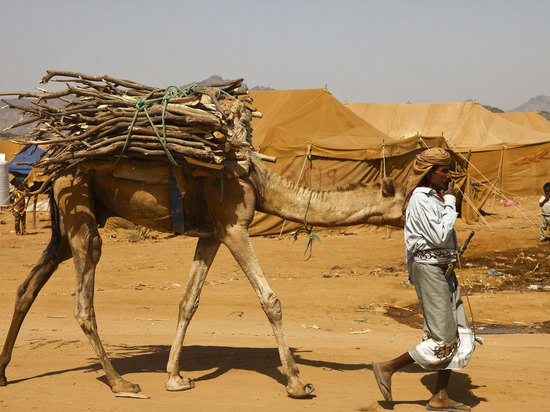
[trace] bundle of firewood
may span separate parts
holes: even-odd
[[[193,85],[186,88],[172,86],[164,89],[160,89],[108,76],[95,76],[63,71],[49,71],[40,83],[55,82],[64,82],[66,86],[63,90],[52,92],[42,89],[37,92],[0,93],[0,95],[15,95],[21,98],[34,98],[31,105],[20,105],[4,101],[10,107],[21,110],[24,114],[24,120],[7,129],[12,129],[25,124],[36,123],[34,131],[26,139],[19,139],[17,143],[47,146],[48,155],[34,165],[44,169],[44,174],[52,174],[91,160],[115,161],[119,158],[164,161],[176,166],[189,166],[204,169],[214,174],[223,173],[224,163],[229,160],[248,160],[252,149],[250,120],[254,116],[262,116],[245,104],[251,102],[248,91],[240,79],[223,84],[204,86]]]

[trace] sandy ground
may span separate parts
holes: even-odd
[[[372,374],[371,361],[389,359],[406,351],[420,340],[419,317],[414,314],[415,292],[407,283],[402,230],[352,228],[345,232],[321,232],[322,244],[315,243],[311,260],[303,261],[305,238],[253,238],[253,242],[268,281],[282,301],[285,334],[299,366],[302,378],[316,387],[313,398],[297,400],[288,397],[271,328],[248,281],[225,248],[220,249],[201,297],[201,303],[188,331],[181,360],[183,375],[197,381],[195,390],[172,393],[164,390],[165,368],[176,323],[178,301],[183,291],[194,250],[194,238],[160,236],[135,242],[135,233],[126,230],[102,231],[104,247],[97,273],[95,305],[100,333],[115,367],[125,378],[139,384],[150,400],[116,398],[105,382],[104,374],[92,349],[73,317],[73,261],[64,262],[40,293],[21,330],[7,374],[8,386],[0,388],[0,409],[12,411],[45,410],[90,411],[185,410],[193,411],[298,410],[339,411],[423,411],[437,376],[414,366],[393,376],[394,404],[383,402]],[[486,221],[469,227],[459,220],[457,230],[460,242],[474,229],[476,233],[462,261],[464,269],[458,271],[464,296],[468,292],[477,326],[521,329],[530,333],[484,334],[485,345],[478,346],[468,367],[451,375],[451,396],[481,411],[549,411],[547,394],[550,383],[550,334],[544,333],[550,325],[550,292],[542,291],[549,283],[549,243],[538,243],[538,208],[536,198],[520,200],[521,210],[494,202]],[[15,291],[45,247],[50,235],[47,221],[39,220],[35,230],[30,217],[28,236],[15,236],[12,216],[4,212],[0,229],[0,336],[3,341],[12,315]],[[489,269],[497,270],[502,276],[487,275]],[[401,314],[402,323],[390,315]]]

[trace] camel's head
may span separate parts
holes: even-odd
[[[403,212],[403,206],[405,202],[405,186],[389,178],[383,178],[381,184],[381,193],[378,208],[380,213],[368,218],[367,222],[378,226],[387,225],[398,227],[404,227],[405,219]]]

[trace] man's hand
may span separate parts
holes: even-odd
[[[447,190],[444,193],[444,195],[448,194],[456,197],[456,192],[453,179],[449,183]]]

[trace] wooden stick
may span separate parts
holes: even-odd
[[[78,78],[87,80],[98,81],[102,81],[106,80],[119,85],[130,88],[146,90],[151,91],[155,90],[156,88],[144,85],[131,81],[120,79],[115,78],[107,75],[103,76],[93,76],[75,72],[65,71],[47,70],[47,75],[43,77],[40,83],[44,84],[56,76],[64,76]]]

